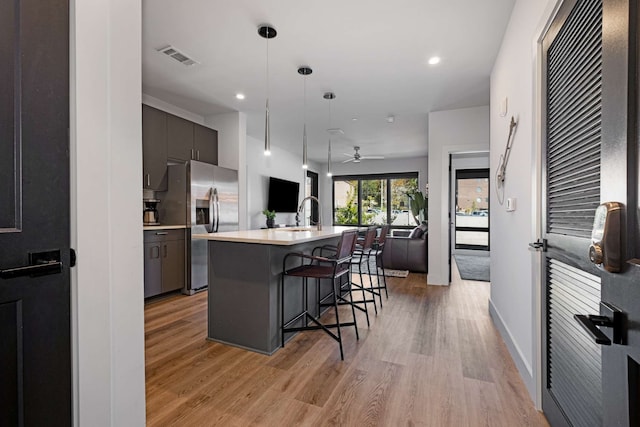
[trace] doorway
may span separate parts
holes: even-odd
[[[449,237],[449,277],[454,264],[459,271],[463,280],[489,281],[490,275],[489,267],[490,261],[489,222],[490,218],[489,189],[489,155],[485,152],[475,153],[462,153],[452,154],[450,158]]]

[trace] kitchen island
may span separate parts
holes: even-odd
[[[274,353],[281,346],[280,331],[280,283],[284,257],[291,252],[311,253],[314,247],[337,244],[343,231],[353,227],[325,227],[320,232],[314,227],[302,228],[279,228],[203,234],[196,234],[191,238],[208,240],[208,271],[209,279],[208,302],[208,339],[266,354]],[[285,321],[293,318],[301,311],[303,304],[301,278],[288,278],[285,282]],[[310,281],[308,297],[310,312],[317,311],[317,294]],[[331,283],[323,281],[319,293],[321,298],[331,293]],[[287,268],[300,264],[300,258],[289,258]],[[287,334],[287,340],[294,334]]]

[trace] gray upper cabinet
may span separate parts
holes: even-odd
[[[170,114],[167,114],[167,157],[172,160],[184,161],[195,160],[217,165],[218,156],[217,131]]]
[[[167,191],[167,160],[185,162],[191,160],[197,160],[216,165],[218,164],[218,135],[217,131],[143,104],[142,111],[143,171],[143,188],[156,191]]]
[[[212,129],[196,124],[195,123],[194,134],[194,147],[196,160],[216,165],[218,164],[218,132]]]
[[[143,188],[158,191],[167,191],[167,113],[142,104],[142,131],[143,153]]]
[[[184,161],[190,160],[195,158],[193,151],[194,127],[194,123],[179,117],[168,114],[167,123],[167,155],[169,159]]]

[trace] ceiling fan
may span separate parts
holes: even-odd
[[[354,163],[360,163],[361,160],[380,160],[386,158],[383,156],[362,156],[359,152],[360,147],[358,146],[354,146],[354,154],[350,154],[344,153],[343,154],[350,157],[350,158],[342,162],[343,163],[353,162]]]

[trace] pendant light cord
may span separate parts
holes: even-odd
[[[267,95],[266,97],[268,102],[270,90],[269,89],[269,31],[267,28],[266,33],[267,34],[266,41],[266,83]]]

